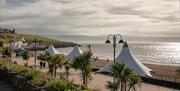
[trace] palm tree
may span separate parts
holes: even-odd
[[[135,88],[136,85],[139,84],[140,81],[138,76],[134,74],[132,69],[128,67],[125,67],[125,65],[123,63],[117,62],[116,63],[112,65],[112,74],[111,72],[112,76],[116,77],[115,78],[115,83],[107,82],[108,83],[107,86],[108,87],[112,89],[114,90],[112,91],[116,91],[116,90],[120,89],[120,91],[130,91],[130,89]],[[117,89],[116,88],[117,86]]]
[[[53,69],[53,65],[51,59],[52,61],[52,57],[46,50],[44,56],[45,61],[49,62],[48,63],[48,66],[49,72],[51,75],[52,76],[53,76],[54,70]]]
[[[136,89],[136,85],[140,86],[140,80],[139,76],[135,75],[134,75],[130,77],[128,85],[129,87],[127,91],[130,91],[133,87],[134,91]]]
[[[69,61],[65,62],[65,64],[66,76],[67,80],[69,80],[69,70],[71,67],[71,65],[67,62]]]
[[[77,69],[81,70],[82,77],[83,81],[83,84],[87,86],[88,80],[89,78],[90,80],[91,76],[92,67],[90,59],[92,55],[93,54],[89,51],[87,51],[78,56],[73,60],[73,64],[72,64],[75,69]]]
[[[30,57],[30,55],[29,51],[25,50],[22,55],[24,61],[25,59],[26,61],[26,66],[28,66],[28,61]]]
[[[112,72],[113,78],[114,76],[117,82],[116,81],[117,84],[117,86],[119,89],[119,85],[122,91],[123,85],[122,81],[123,73],[124,68],[125,70],[125,65],[122,63],[116,62],[116,63],[112,65],[112,70],[111,68]]]
[[[132,75],[133,77],[133,70],[131,68],[127,67],[126,67],[123,72],[122,82],[123,84],[124,91],[127,91],[127,86],[128,82],[131,77]]]
[[[56,77],[57,72],[57,68],[61,68],[60,69],[63,67],[64,57],[63,55],[56,55],[51,58],[53,59],[51,59],[54,72],[54,77]]]
[[[117,83],[113,83],[115,82],[108,81],[106,87],[107,89],[111,89],[109,90],[112,91],[118,90],[118,86]]]

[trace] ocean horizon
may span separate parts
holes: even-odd
[[[149,63],[154,64],[152,63],[161,64],[172,64],[179,65],[180,63],[180,56],[179,58],[180,52],[180,43],[153,43],[147,42],[149,43],[129,43],[129,47],[135,57],[143,63]],[[112,60],[113,58],[113,49],[112,44],[94,43],[81,43],[81,45],[80,49],[84,51],[87,50],[88,50],[88,45],[91,45],[91,49],[93,53],[93,57],[98,57],[100,59],[108,59]],[[68,47],[66,48],[58,48],[58,50],[62,53],[66,55],[74,48],[72,47]],[[116,50],[116,56],[118,56],[121,51],[123,44],[118,44]]]

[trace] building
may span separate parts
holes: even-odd
[[[16,34],[15,29],[6,29],[0,28],[0,33],[6,33],[15,34],[15,32]]]

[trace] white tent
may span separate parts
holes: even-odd
[[[123,63],[128,67],[132,68],[136,74],[143,76],[150,76],[151,78],[152,74],[151,76],[150,71],[152,71],[152,70],[143,65],[132,53],[129,49],[128,46],[127,42],[125,42],[125,45],[124,43],[123,48],[120,54],[117,56],[116,61],[117,62],[121,62]],[[100,69],[98,72],[111,72],[111,64],[108,65]]]
[[[56,55],[60,54],[60,52],[56,50],[52,44],[48,47],[47,52],[50,53],[52,55]]]
[[[16,43],[11,43],[10,46],[11,48],[16,49],[23,49],[22,46],[21,42],[14,42]]]
[[[71,60],[80,55],[81,53],[82,55],[82,50],[77,46],[79,45],[76,45],[73,50],[68,53],[66,57]]]

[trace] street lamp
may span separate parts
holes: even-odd
[[[34,58],[35,68],[36,70],[36,58],[37,60],[36,56],[36,52],[38,41],[36,38],[33,40],[34,50],[34,55],[35,53]]]
[[[115,63],[116,52],[117,38],[120,37],[120,41],[119,39],[118,43],[124,43],[124,41],[122,39],[122,35],[120,34],[109,34],[106,41],[104,42],[107,43],[111,43],[110,38],[111,36],[113,39],[113,50],[114,48],[113,55],[113,63]],[[115,76],[113,76],[113,80],[115,84]],[[115,91],[115,89],[113,90]]]
[[[115,63],[115,59],[116,53],[115,55],[116,49],[117,42],[116,42],[118,37],[120,37],[120,41],[119,39],[118,43],[124,43],[124,41],[122,39],[122,35],[120,34],[110,34],[109,36],[108,34],[107,41],[106,39],[105,43],[111,43],[110,38],[111,36],[113,39],[113,47],[114,51],[113,54],[114,52],[113,59],[114,64]]]

